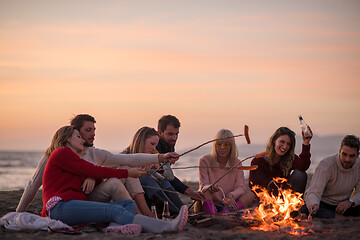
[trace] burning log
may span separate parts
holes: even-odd
[[[260,202],[259,206],[252,211],[247,211],[243,218],[249,220],[259,220],[261,224],[257,226],[252,226],[251,229],[267,231],[273,231],[286,232],[295,235],[305,235],[311,233],[311,228],[308,226],[304,227],[299,225],[301,221],[301,215],[299,211],[304,202],[302,198],[301,199],[302,194],[295,192],[290,189],[283,189],[279,187],[284,185],[286,183],[286,179],[281,178],[273,179],[275,187],[277,185],[277,191],[268,192],[268,190],[258,186],[254,186],[252,189],[259,198]],[[309,221],[305,221],[309,224]]]

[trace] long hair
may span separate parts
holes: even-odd
[[[218,157],[216,149],[216,144],[219,143],[229,143],[231,146],[230,155],[229,153],[228,159],[230,166],[231,167],[235,166],[236,162],[236,161],[238,158],[238,150],[236,145],[235,140],[231,131],[226,129],[222,129],[218,131],[214,138],[215,139],[223,138],[227,138],[228,139],[214,141],[213,143],[211,157],[213,161],[216,161],[217,157]]]
[[[280,157],[279,161],[280,167],[284,175],[287,176],[289,175],[295,158],[294,156],[295,144],[295,134],[293,131],[286,127],[279,127],[275,132],[270,138],[265,151],[269,153],[268,157],[269,163],[271,167],[275,165],[276,154],[275,147],[275,142],[280,136],[287,135],[290,139],[290,147],[288,151],[284,155]]]
[[[56,149],[61,147],[65,147],[67,144],[68,139],[71,138],[72,135],[75,129],[74,127],[70,126],[64,126],[57,130],[52,139],[51,144],[47,149],[45,152],[45,157],[49,158],[52,152]]]
[[[128,149],[128,152],[131,153],[143,153],[146,139],[153,136],[158,136],[159,138],[159,134],[154,128],[146,127],[142,127],[137,131],[133,137],[132,141]]]

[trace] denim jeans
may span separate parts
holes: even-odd
[[[333,206],[325,203],[324,202],[320,202],[319,208],[314,217],[321,218],[334,218],[336,209],[337,206]],[[343,216],[360,216],[360,206],[355,206],[357,207],[351,207],[344,212]],[[307,208],[305,204],[299,211],[307,214],[309,214],[309,213]]]
[[[132,200],[125,200],[117,201],[109,203],[105,203],[89,201],[77,200],[70,200],[68,201],[61,201],[54,206],[50,211],[50,218],[52,219],[59,220],[69,225],[73,225],[84,224],[92,222],[105,223],[115,222],[122,225],[132,223],[136,213],[137,209],[135,202]]]
[[[145,177],[140,178],[141,185],[142,185],[145,192],[148,198],[151,199],[153,195],[161,189],[163,189],[175,191],[175,190],[172,186],[169,181],[165,179],[160,183],[148,175],[144,176]],[[146,186],[155,187],[155,188],[159,188],[160,189],[155,189],[151,188],[146,188]]]

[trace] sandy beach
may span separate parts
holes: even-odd
[[[299,237],[287,233],[273,232],[266,232],[253,230],[241,223],[240,218],[226,216],[222,217],[215,217],[212,221],[200,226],[193,226],[188,222],[183,231],[175,233],[163,233],[159,234],[143,233],[138,236],[121,236],[117,233],[105,233],[89,229],[94,232],[85,232],[78,235],[72,235],[60,233],[50,233],[46,231],[37,231],[29,230],[20,232],[8,230],[2,227],[0,233],[0,239],[55,239],[97,239],[102,238],[103,240],[118,239],[137,239],[141,240],[150,239],[171,239],[175,240],[196,239],[249,239],[253,240],[268,239],[298,239]],[[348,218],[344,219],[330,219],[326,220],[314,219],[310,223],[313,230],[313,234],[305,235],[299,238],[304,239],[360,239],[360,218]],[[15,211],[17,205],[22,193],[22,189],[17,191],[0,191],[0,217],[9,212]],[[42,208],[41,191],[39,191],[35,199],[27,210],[35,214],[40,214]],[[191,204],[191,200],[185,196],[181,196],[182,200],[187,204]],[[194,189],[198,188],[198,183],[190,182],[188,185]]]

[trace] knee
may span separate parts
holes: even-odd
[[[106,180],[106,184],[107,188],[114,190],[119,190],[123,189],[126,190],[124,185],[122,181],[120,179],[114,178],[110,178]]]
[[[307,176],[306,172],[305,172],[298,170],[294,170],[289,179],[289,183],[290,183],[292,189],[297,192],[304,193],[305,191],[306,186],[307,182]]]
[[[295,169],[291,175],[289,180],[291,181],[298,182],[306,182],[307,180],[307,173],[299,170],[297,169]]]
[[[128,199],[129,200],[124,200],[125,202],[125,206],[126,206],[125,208],[130,212],[135,214],[137,211],[137,206],[135,202],[135,201]]]

